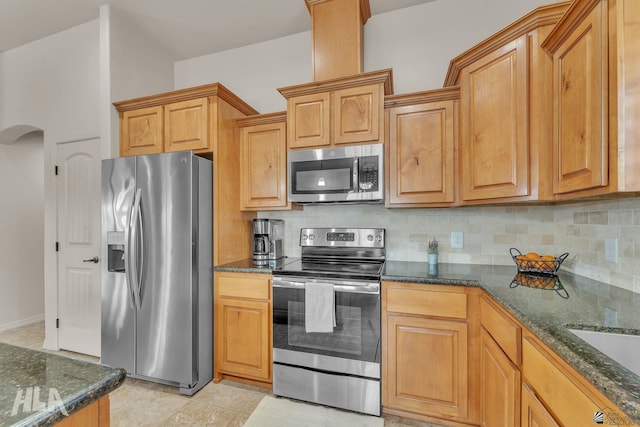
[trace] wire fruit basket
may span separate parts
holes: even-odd
[[[514,262],[517,266],[518,272],[540,274],[555,275],[563,262],[567,258],[570,253],[564,253],[557,257],[549,256],[540,256],[536,254],[531,254],[524,255],[516,248],[511,248],[510,253]]]
[[[569,294],[563,286],[558,276],[554,275],[542,274],[544,275],[539,274],[517,273],[510,285],[511,289],[520,286],[531,288],[549,290],[555,290],[562,298],[567,299],[569,298]]]

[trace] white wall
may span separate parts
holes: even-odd
[[[136,27],[121,13],[107,5],[102,5],[100,9],[101,71],[101,115],[103,122],[102,133],[104,158],[111,158],[119,156],[119,120],[118,113],[111,103],[174,90],[174,61],[155,45],[148,36]]]
[[[98,20],[87,23],[0,54],[0,112],[0,131],[14,126],[27,125],[42,129],[44,137],[44,159],[43,163],[44,185],[44,241],[39,254],[33,254],[33,263],[38,265],[38,258],[44,257],[44,276],[46,333],[45,346],[53,348],[57,346],[55,319],[57,314],[56,273],[56,257],[54,249],[56,238],[56,220],[55,183],[53,177],[53,169],[55,161],[55,144],[66,141],[99,136],[99,41]],[[28,316],[27,312],[15,314],[17,320]],[[0,186],[15,185],[10,181],[1,181]]]
[[[277,90],[277,88],[306,83],[312,79],[310,42],[310,31],[219,53],[177,62],[175,66],[175,88],[178,89],[210,83],[219,82],[236,94],[260,113],[266,113],[286,110],[286,101]]]
[[[389,68],[393,69],[395,94],[399,94],[438,88],[442,86],[450,60],[484,39],[541,5],[555,2],[552,0],[439,0],[374,16],[365,24],[365,50],[364,67],[366,72]],[[219,81],[263,114],[286,110],[286,102],[276,88],[312,82],[310,31],[299,34],[228,51],[176,62],[175,67],[175,88],[181,88]]]
[[[0,199],[2,203],[0,210],[0,275],[0,331],[44,319],[44,259],[43,255],[44,227],[44,183],[43,170],[44,154],[43,137],[41,131],[28,134],[13,144],[0,144],[0,183],[7,183],[0,186]]]

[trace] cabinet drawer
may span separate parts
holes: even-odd
[[[221,274],[219,273],[215,275],[214,287],[216,287],[216,295],[222,297],[228,297],[254,299],[266,300],[270,300],[270,283],[269,276],[261,277],[255,275],[239,273],[235,274]]]
[[[387,312],[395,312],[399,313],[459,319],[467,319],[467,295],[463,293],[442,291],[389,287],[386,293],[386,308]]]
[[[593,424],[593,416],[596,411],[604,409],[607,405],[605,402],[597,403],[585,393],[588,389],[574,378],[569,372],[556,362],[544,347],[531,337],[524,337],[522,346],[523,358],[523,369],[526,380],[532,387],[539,399],[561,425],[572,426],[587,426]]]
[[[480,300],[481,325],[487,330],[502,349],[512,362],[519,366],[521,363],[521,336],[522,338],[521,328],[509,318],[492,302],[485,297]]]

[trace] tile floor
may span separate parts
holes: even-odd
[[[270,390],[227,381],[216,384],[210,383],[192,397],[183,396],[174,388],[149,382],[127,378],[124,384],[111,394],[111,425],[115,427],[146,426],[204,426],[241,427],[264,396],[270,394]],[[41,350],[44,337],[44,321],[0,333],[0,342]],[[438,425],[411,420],[384,414],[385,427],[439,427]],[[56,354],[98,362],[97,358],[65,351],[55,351]]]

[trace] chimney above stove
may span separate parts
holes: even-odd
[[[312,55],[312,81],[320,81],[363,73],[364,53],[363,26],[371,15],[369,0],[305,0],[311,17]]]

